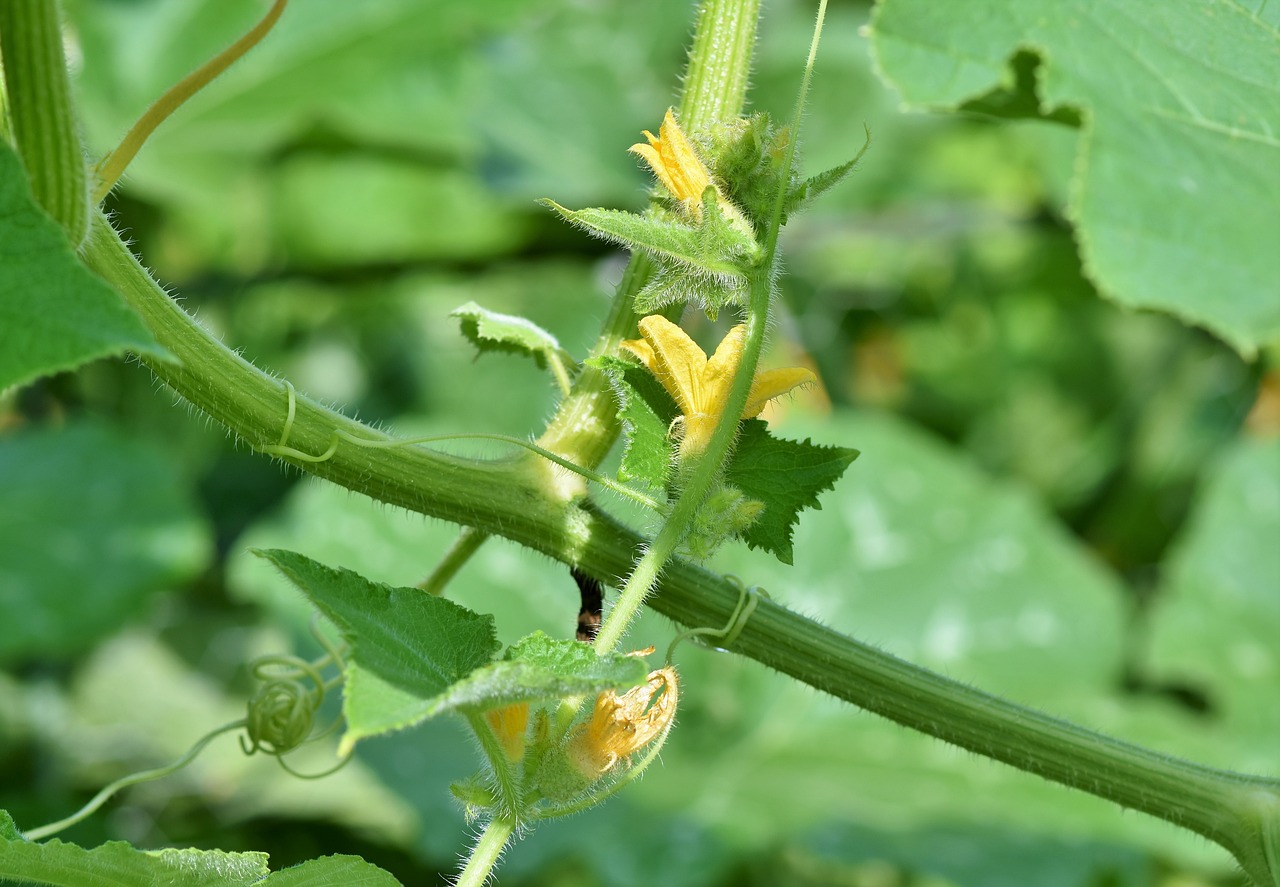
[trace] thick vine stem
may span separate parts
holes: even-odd
[[[71,106],[69,81],[64,52],[57,0],[3,0],[0,4],[0,45],[8,104],[16,146],[23,161],[35,201],[63,228],[73,246],[78,248],[85,238],[89,220],[89,201],[86,162]]]

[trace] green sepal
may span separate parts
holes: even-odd
[[[454,309],[449,315],[459,319],[461,332],[480,353],[493,352],[511,353],[531,357],[535,360],[540,368],[547,369],[549,360],[557,360],[565,367],[575,367],[575,361],[560,345],[555,336],[523,317],[495,312],[481,306],[473,301]]]
[[[734,453],[726,471],[725,480],[750,498],[764,503],[764,509],[755,522],[741,535],[750,547],[764,549],[786,564],[793,564],[792,533],[800,512],[806,508],[820,509],[818,494],[833,487],[835,482],[860,453],[856,449],[813,444],[809,440],[796,441],[773,437],[762,420],[747,420],[742,423]]]
[[[636,361],[613,356],[603,356],[590,362],[606,374],[618,405],[618,415],[623,435],[624,447],[617,478],[624,482],[637,481],[658,493],[665,491],[673,457],[668,431],[678,412],[674,403],[653,375]]]
[[[860,152],[850,161],[801,181],[795,172],[785,175],[786,155],[791,136],[788,126],[775,128],[768,114],[762,112],[722,124],[711,132],[709,152],[716,177],[724,185],[728,198],[736,205],[742,207],[757,232],[763,232],[769,223],[779,191],[785,188],[786,194],[781,221],[785,226],[788,217],[837,184],[850,174],[869,146],[870,133]]]

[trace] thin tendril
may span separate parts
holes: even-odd
[[[734,609],[726,625],[722,628],[700,627],[687,630],[677,635],[671,642],[666,653],[665,664],[670,666],[676,648],[684,641],[697,638],[716,637],[717,643],[716,650],[723,651],[734,643],[745,627],[762,597],[768,598],[768,593],[756,586],[746,587],[736,576],[728,575],[724,577],[739,587],[740,594]]]
[[[276,0],[268,12],[257,24],[228,48],[174,85],[150,106],[129,131],[119,145],[97,167],[99,182],[93,194],[94,205],[100,203],[112,189],[134,157],[156,128],[179,107],[253,48],[273,27],[283,12],[288,0]]]
[[[309,454],[287,445],[288,438],[296,408],[295,404],[296,396],[294,386],[285,379],[284,383],[289,401],[287,417],[279,443],[259,447],[260,451],[269,455],[310,463],[325,462],[335,455],[340,442],[344,441],[353,445],[368,448],[396,448],[448,441],[472,439],[497,441],[517,446],[535,453],[563,468],[664,515],[669,511],[668,506],[642,493],[574,463],[529,441],[511,436],[488,433],[466,433],[434,435],[405,439],[380,440],[357,437],[342,429],[334,429],[327,448],[319,455]]]
[[[119,791],[133,785],[166,777],[189,765],[214,738],[225,733],[247,726],[247,719],[242,719],[224,725],[206,734],[194,744],[188,752],[176,761],[166,766],[132,774],[110,783],[74,814],[56,822],[24,832],[28,840],[37,841],[51,836],[83,820],[95,812]]]

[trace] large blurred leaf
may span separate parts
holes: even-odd
[[[0,389],[75,367],[96,358],[123,353],[128,350],[155,355],[164,354],[140,320],[113,291],[80,264],[60,227],[42,212],[32,200],[21,163],[10,147],[0,138]]]
[[[1243,439],[1224,454],[1209,474],[1190,523],[1178,545],[1151,616],[1150,667],[1159,679],[1197,689],[1208,697],[1212,722],[1235,740],[1220,748],[1222,765],[1249,771],[1280,774],[1280,585],[1280,440]]]
[[[1133,701],[1118,699],[1124,590],[1023,493],[991,481],[948,450],[889,418],[846,416],[823,428],[802,429],[819,440],[854,443],[864,452],[859,466],[797,530],[795,567],[788,569],[754,552],[724,550],[716,565],[763,586],[782,602],[899,655],[981,688],[1121,736],[1141,735],[1166,752],[1188,752],[1179,721],[1152,714],[1136,729]],[[1106,845],[1131,841],[1188,862],[1221,869],[1226,855],[1186,832],[958,750],[869,715],[740,661],[687,651],[677,657],[683,676],[681,726],[664,748],[662,769],[633,790],[635,802],[659,810],[680,809],[732,843],[792,839],[821,822],[854,825],[891,832],[973,825],[1041,841],[1047,836]]]
[[[1280,179],[1271,172],[1280,160],[1280,61],[1274,27],[1238,3],[1214,0],[1193,4],[1108,3],[988,0],[973,4],[937,4],[919,0],[883,0],[873,20],[873,43],[881,70],[913,105],[952,109],[989,91],[1015,87],[1007,63],[1016,50],[1031,45],[1040,56],[1039,108],[1043,113],[1067,106],[1081,110],[1084,122],[1070,213],[1077,225],[1085,263],[1102,291],[1127,305],[1160,308],[1213,329],[1247,354],[1280,332],[1280,304],[1274,299],[1274,253],[1280,226],[1273,208],[1280,203]]]
[[[0,439],[0,612],[6,613],[4,631],[0,632],[0,660],[36,654],[57,655],[75,651],[112,632],[141,611],[154,593],[195,576],[209,560],[211,544],[208,529],[197,515],[191,493],[166,452],[95,425],[82,425],[60,430],[32,430]]]

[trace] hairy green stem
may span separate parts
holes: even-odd
[[[488,822],[467,860],[464,868],[455,882],[455,887],[484,887],[492,870],[496,865],[508,841],[514,833],[516,824],[511,820],[500,817]]]
[[[32,193],[37,203],[63,228],[73,246],[78,248],[86,236],[89,217],[89,201],[85,156],[71,108],[69,80],[63,48],[57,0],[0,0],[0,49],[14,140],[27,172]]]
[[[472,527],[464,527],[445,554],[432,571],[417,587],[436,597],[442,595],[445,587],[467,561],[488,539],[489,535]]]

